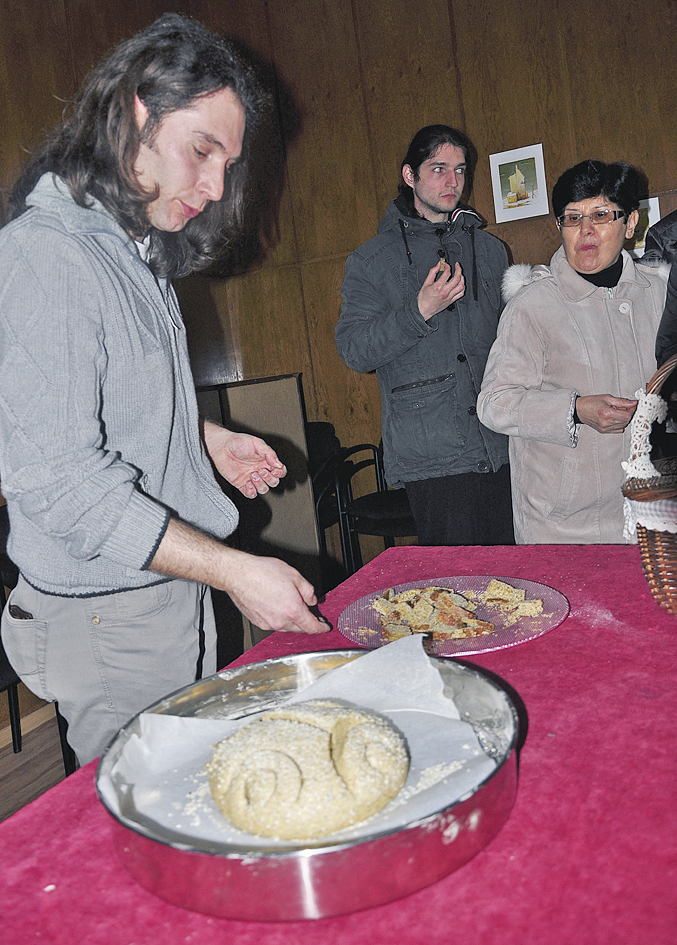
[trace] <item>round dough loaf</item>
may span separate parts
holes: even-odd
[[[283,839],[315,839],[360,822],[378,811],[399,792],[407,777],[409,762],[405,739],[385,718],[329,701],[311,701],[266,713],[217,744],[207,768],[212,796],[223,814],[238,828],[258,835]]]

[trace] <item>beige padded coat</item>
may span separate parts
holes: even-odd
[[[504,294],[511,296],[501,318],[496,339],[489,356],[478,402],[478,415],[483,425],[509,436],[515,532],[517,543],[622,543],[623,537],[622,462],[629,456],[629,428],[622,434],[599,434],[590,427],[572,423],[575,397],[602,393],[631,399],[655,371],[654,343],[665,300],[668,267],[652,268],[638,264],[623,250],[623,271],[618,285],[611,289],[595,287],[570,267],[562,247],[554,255],[549,266],[512,266],[504,278]]]

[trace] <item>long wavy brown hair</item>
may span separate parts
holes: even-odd
[[[149,228],[146,206],[158,195],[142,190],[133,171],[142,136],[144,143],[151,143],[165,115],[188,106],[196,99],[227,88],[233,91],[245,111],[246,127],[241,160],[227,172],[223,198],[210,204],[178,233],[151,229],[149,264],[160,277],[180,277],[204,268],[220,257],[242,225],[248,167],[248,148],[255,130],[269,103],[252,67],[231,44],[190,17],[167,13],[144,30],[118,45],[109,56],[91,72],[77,98],[67,110],[63,122],[46,138],[12,189],[9,204],[10,220],[27,210],[26,199],[43,173],[53,172],[67,183],[75,201],[86,208],[94,196],[131,236],[141,237]],[[135,121],[134,100],[137,94],[148,110],[148,118],[141,135]]]

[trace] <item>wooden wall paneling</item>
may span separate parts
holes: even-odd
[[[177,282],[176,288],[185,324],[193,374],[196,385],[231,383],[243,379],[241,341],[233,335],[229,316],[227,292],[223,280],[215,280],[199,275],[193,275]]]
[[[156,19],[165,13],[174,12],[188,15],[192,15],[199,19],[201,10],[198,0],[177,0],[135,0],[141,22],[140,28],[149,25]],[[191,7],[198,8],[196,12],[191,11]]]
[[[471,202],[488,222],[493,223],[495,219],[489,164],[489,154],[537,143],[543,143],[545,166],[549,189],[563,169],[571,164],[573,155],[571,117],[566,65],[561,52],[558,17],[553,16],[552,6],[540,0],[513,0],[479,5],[469,0],[450,0],[453,14],[460,79],[467,131],[478,151],[478,163]]]
[[[651,154],[651,168],[649,176],[650,192],[654,194],[669,191],[677,192],[677,123],[675,119],[675,97],[677,93],[677,57],[675,49],[675,38],[677,34],[677,0],[664,0],[646,11],[647,15],[637,40],[638,46],[645,51],[642,81],[646,97],[655,98],[658,122],[646,144]],[[676,203],[670,209],[675,209]]]
[[[252,165],[251,189],[254,199],[252,208],[257,215],[261,252],[259,256],[248,261],[248,268],[285,265],[296,261],[298,257],[285,158],[285,136],[282,130],[282,124],[293,140],[298,119],[296,107],[274,64],[270,33],[268,3],[264,0],[231,0],[225,3],[220,0],[189,0],[191,8],[195,5],[201,7],[201,13],[190,11],[213,30],[236,41],[253,59],[260,70],[262,79],[274,100],[271,115],[256,140]]]
[[[7,97],[0,91],[0,226],[5,222],[7,205],[7,191],[14,180],[18,170],[18,160],[9,156],[15,152],[15,144],[11,131],[8,107],[9,103]],[[8,78],[6,58],[0,54],[0,90],[6,89],[8,85]],[[2,46],[2,36],[0,32],[0,49]]]
[[[661,217],[666,216],[667,214],[677,210],[677,192],[673,192],[668,194],[664,195],[659,198],[659,202]]]
[[[561,241],[554,217],[551,213],[546,216],[540,216],[517,221],[490,225],[485,230],[503,241],[507,248],[510,260],[515,263],[548,264],[555,251],[561,245]]]
[[[144,16],[140,8],[144,5],[138,2],[133,4],[103,4],[97,0],[67,0],[67,9],[69,40],[74,52],[73,59],[76,87],[79,90],[85,77],[99,62],[105,58],[117,43],[128,38],[151,22],[153,18]]]
[[[576,160],[595,158],[607,161],[622,159],[642,167],[648,177],[651,190],[668,175],[665,163],[667,157],[674,172],[677,141],[671,119],[661,114],[659,89],[661,85],[671,91],[673,100],[677,76],[675,72],[674,31],[677,27],[677,13],[674,2],[640,6],[619,0],[607,0],[598,6],[594,30],[580,30],[580,16],[586,8],[581,0],[567,1],[566,43],[577,145]],[[648,51],[662,49],[664,58],[659,64]],[[667,49],[660,37],[665,32],[670,38],[671,50]],[[666,155],[663,144],[669,141],[671,156]]]
[[[288,170],[294,219],[300,258],[304,260],[350,251],[374,233],[377,223],[374,183],[369,162],[364,160],[369,152],[359,66],[350,0],[271,0],[269,11],[276,66],[300,111],[300,130],[288,146]]]
[[[439,122],[461,128],[464,124],[453,51],[453,40],[447,5],[436,0],[419,0],[414,11],[408,0],[355,0],[355,17],[364,96],[369,135],[369,153],[351,153],[352,159],[357,160],[356,173],[369,160],[373,166],[380,217],[397,192],[402,159],[414,134],[425,125]]]
[[[340,288],[344,277],[345,257],[338,257],[306,264],[301,270],[311,354],[315,368],[314,375],[318,410],[310,419],[326,420],[332,423],[343,445],[353,445],[365,441],[377,443],[381,434],[379,390],[375,375],[362,375],[348,368],[339,358],[335,343],[335,327],[339,317],[341,304]]]
[[[270,376],[274,374],[301,373],[308,414],[312,419],[316,413],[314,382],[314,371],[310,355],[299,272],[296,267],[280,267],[275,269],[260,270],[227,280],[222,284],[226,294],[233,338],[239,339],[242,355],[242,379]]]
[[[70,99],[76,91],[64,0],[32,0],[31,4],[12,0],[0,0],[0,59],[4,60],[0,95],[4,100],[4,122],[0,130],[0,186],[5,191],[10,189],[33,147],[59,120],[66,100]]]

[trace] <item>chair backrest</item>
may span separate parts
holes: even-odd
[[[388,489],[385,477],[381,444],[362,443],[342,451],[341,462],[337,463],[335,474],[337,502],[344,560],[349,573],[354,573],[362,564],[362,555],[358,535],[373,535],[383,537],[386,548],[394,545],[394,536],[415,536],[416,529],[405,489]],[[372,470],[374,487],[369,491],[363,479],[360,484],[359,494],[355,497],[353,485],[355,478],[365,470]]]
[[[19,677],[10,664],[0,638],[0,692],[7,690],[10,722],[14,752],[18,753],[22,747],[22,741],[18,689]],[[4,504],[0,509],[0,612],[4,609],[6,602],[5,587],[13,588],[18,581],[18,570],[6,554],[6,549],[9,532],[9,520],[7,508]]]

